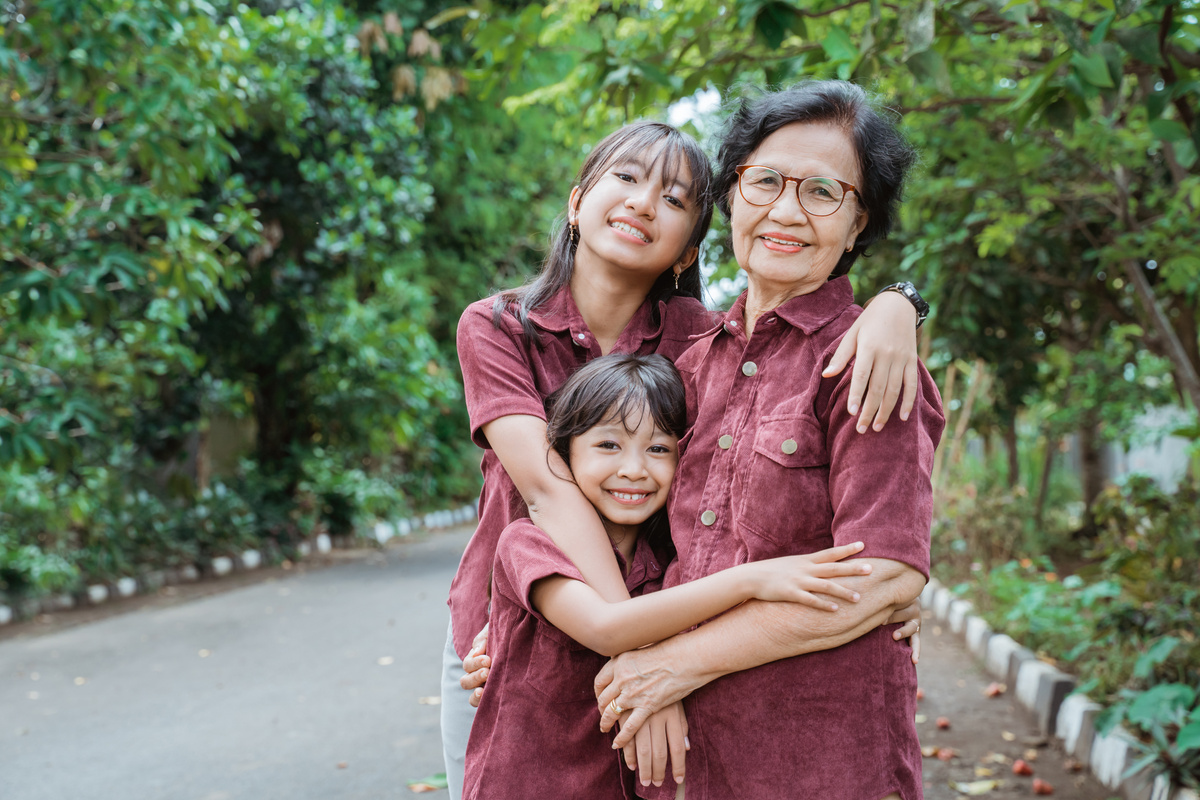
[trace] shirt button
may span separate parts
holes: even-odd
[[[702,513],[700,518],[702,523],[706,526],[711,526],[716,521],[716,515],[714,511],[710,510],[707,510]]]
[[[718,441],[718,445],[721,449],[726,450],[730,449],[733,443],[733,439],[731,435],[722,435]]]
[[[745,376],[754,376],[757,371],[757,365],[751,361],[747,361],[742,366],[742,371]]]
[[[584,333],[580,333],[579,332],[578,337],[581,341],[586,339],[586,335]]]
[[[793,439],[785,439],[780,446],[783,453],[789,455],[794,454],[797,450],[797,442]]]

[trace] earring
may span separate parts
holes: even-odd
[[[579,228],[575,221],[569,221],[569,231],[570,241],[572,245],[577,245],[579,238]]]
[[[674,287],[677,292],[680,288],[679,283],[679,273],[674,273]]]

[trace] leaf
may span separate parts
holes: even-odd
[[[949,71],[941,54],[934,50],[927,49],[914,55],[907,59],[906,63],[913,75],[923,82],[932,83],[942,94],[952,94],[952,89]]]
[[[1048,13],[1053,24],[1063,35],[1072,49],[1085,54],[1089,52],[1090,48],[1082,33],[1078,23],[1075,18],[1056,8],[1049,8]]]
[[[1173,119],[1154,119],[1149,122],[1149,126],[1152,132],[1160,139],[1173,142],[1184,140],[1190,138],[1190,133],[1187,127],[1181,121]]]
[[[425,793],[449,787],[445,773],[438,773],[425,778],[408,781],[407,784],[411,791],[418,793]]]
[[[833,62],[849,62],[858,57],[859,52],[846,32],[841,28],[836,26],[831,28],[822,43],[823,48]]]
[[[1137,696],[1129,706],[1128,717],[1130,721],[1146,729],[1165,724],[1178,716],[1192,706],[1196,698],[1196,691],[1185,684],[1159,684]]]
[[[1094,53],[1089,56],[1085,56],[1080,53],[1076,53],[1070,57],[1071,63],[1080,75],[1087,83],[1100,88],[1114,88],[1114,84],[1108,69],[1108,64],[1101,53]]]
[[[933,0],[923,0],[915,4],[907,4],[901,16],[908,54],[913,55],[923,52],[929,49],[935,38],[935,8]]]
[[[783,3],[776,2],[765,5],[755,19],[755,25],[756,33],[773,49],[778,48],[789,33],[794,33],[804,37],[807,31],[803,18],[791,7]]]
[[[471,19],[478,19],[481,15],[479,10],[470,6],[460,6],[443,10],[427,20],[424,26],[426,29],[431,30],[445,23],[465,16]]]
[[[1177,735],[1175,744],[1181,754],[1188,750],[1196,750],[1200,751],[1200,721],[1195,721],[1188,724],[1181,728]]]
[[[979,780],[971,782],[965,782],[949,781],[949,785],[956,791],[967,796],[980,796],[991,792],[1000,787],[1001,781],[994,779],[989,780]]]
[[[1113,36],[1121,47],[1133,57],[1141,62],[1156,66],[1165,66],[1159,49],[1157,25],[1149,25],[1136,28],[1113,31]]]

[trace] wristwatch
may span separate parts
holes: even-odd
[[[902,295],[912,303],[917,313],[917,321],[916,326],[918,330],[928,317],[930,310],[930,305],[919,293],[913,283],[905,281],[892,284],[881,289],[878,294],[886,292],[896,292]]]

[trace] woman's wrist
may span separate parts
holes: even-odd
[[[916,328],[920,328],[929,316],[930,310],[929,304],[921,295],[912,282],[903,281],[895,283],[884,287],[877,293],[876,297],[888,292],[897,293],[911,303],[917,315]]]

